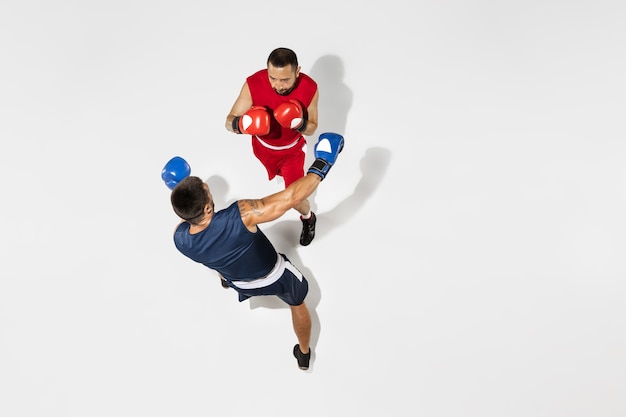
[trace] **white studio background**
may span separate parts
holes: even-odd
[[[626,304],[626,219],[626,102],[626,7],[622,1],[324,1],[302,4],[280,2],[126,1],[9,1],[0,6],[0,129],[2,168],[0,299],[0,416],[282,416],[301,415],[476,416],[626,416]],[[264,228],[279,250],[288,254],[311,281],[315,356],[310,371],[300,371],[290,353],[295,342],[288,310],[270,299],[238,303],[233,291],[221,289],[216,274],[180,256],[170,238],[177,221],[159,171],[176,154],[188,160],[194,174],[208,180],[219,204],[267,195],[282,188],[280,181],[269,182],[247,139],[225,131],[224,120],[246,76],[263,67],[270,51],[280,45],[296,50],[303,70],[320,82],[320,132],[337,131],[346,137],[344,153],[312,199],[319,217],[317,238],[308,248],[298,247],[299,221],[294,211]]]

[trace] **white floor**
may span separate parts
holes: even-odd
[[[0,295],[0,416],[289,416],[614,417],[626,415],[626,261],[626,110],[625,3],[620,1],[428,2],[390,1],[244,2],[220,5],[203,1],[7,1],[0,5],[0,124],[2,172]],[[238,303],[234,291],[221,289],[216,274],[184,258],[175,249],[170,236],[177,222],[159,173],[166,160],[178,154],[190,162],[193,173],[208,180],[221,207],[238,198],[261,197],[282,188],[280,181],[268,182],[245,137],[228,134],[222,123],[246,76],[264,65],[268,53],[280,45],[297,51],[303,71],[318,79],[321,93],[319,130],[345,134],[346,149],[312,200],[319,218],[317,239],[307,248],[298,247],[299,222],[295,211],[265,228],[279,250],[287,253],[311,281],[315,357],[309,372],[300,371],[290,353],[294,340],[288,310],[272,299]]]

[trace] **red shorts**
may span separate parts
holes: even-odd
[[[286,187],[298,179],[304,176],[304,164],[306,156],[306,139],[302,136],[294,141],[294,145],[284,149],[271,149],[266,146],[272,146],[270,142],[261,143],[259,138],[252,136],[252,146],[254,154],[267,170],[269,181],[278,175],[283,177]]]

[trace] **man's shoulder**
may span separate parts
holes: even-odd
[[[228,205],[228,206],[219,210],[214,213],[216,214],[225,214],[233,211],[238,209],[241,200],[236,200],[232,202]]]
[[[310,76],[304,73],[300,72],[299,77],[300,75],[300,82],[303,82],[314,86],[317,87],[317,84],[315,80]]]
[[[262,69],[248,76],[247,79],[254,79],[263,77],[267,77],[267,69]]]
[[[267,69],[263,69],[258,71],[255,73],[247,77],[246,82],[251,92],[260,90],[269,86],[270,86],[267,73]]]

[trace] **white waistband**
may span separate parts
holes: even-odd
[[[281,146],[277,146],[271,145],[262,140],[257,136],[253,136],[265,147],[274,150],[282,150],[289,149],[295,146],[295,145],[304,137],[300,135],[295,141],[287,145]]]
[[[272,284],[278,280],[282,275],[285,269],[285,261],[283,257],[279,254],[277,254],[277,260],[275,265],[273,268],[265,277],[248,281],[232,281],[232,284],[241,289],[254,289],[259,288],[266,287]]]

